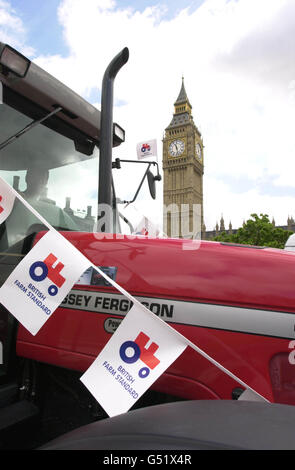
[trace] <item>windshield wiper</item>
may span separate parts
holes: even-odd
[[[19,138],[32,129],[53,115],[57,113],[62,110],[62,107],[57,107],[56,109],[45,116],[43,118],[33,121],[24,128],[15,134],[10,137],[6,140],[0,144],[0,151],[14,141]]]

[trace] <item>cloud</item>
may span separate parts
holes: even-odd
[[[7,43],[19,50],[26,56],[31,57],[34,53],[34,49],[26,44],[26,30],[24,25],[21,19],[8,1],[0,0],[0,42]]]
[[[255,183],[249,185],[242,181],[244,184],[243,190],[238,191],[230,185],[218,179],[209,176],[206,182],[207,186],[205,195],[208,219],[213,221],[211,227],[206,224],[207,231],[215,227],[216,222],[219,223],[221,215],[223,215],[226,229],[231,221],[233,228],[237,228],[241,226],[243,221],[249,219],[251,213],[263,213],[268,215],[271,221],[273,216],[277,225],[287,225],[287,221],[288,215],[294,214],[294,190],[289,192],[285,189],[279,190],[273,194],[269,194],[265,189]],[[219,194],[223,194],[221,198],[215,196]],[[287,209],[291,210],[290,214]]]
[[[130,59],[116,78],[114,120],[126,129],[127,142],[114,151],[114,156],[135,159],[136,142],[157,137],[160,155],[163,132],[170,122],[173,114],[173,104],[179,91],[183,74],[188,96],[192,105],[195,123],[202,132],[205,146],[204,207],[205,221],[208,229],[212,228],[223,211],[237,226],[253,212],[265,212],[273,215],[278,223],[283,224],[289,214],[294,214],[295,206],[291,191],[295,169],[295,137],[293,128],[295,120],[295,75],[293,53],[295,38],[294,0],[207,0],[198,8],[183,8],[173,16],[166,16],[167,9],[158,3],[141,10],[120,6],[120,2],[112,0],[62,0],[58,10],[58,19],[63,30],[63,37],[69,52],[67,56],[60,55],[35,57],[36,62],[91,102],[99,101],[103,73],[111,59],[126,45],[130,50]],[[131,196],[141,178],[139,168],[116,173],[117,195],[125,199]],[[138,200],[144,209],[160,216],[161,210],[161,193],[157,207],[152,203],[146,188]],[[21,38],[21,23],[16,23]]]
[[[229,54],[224,53],[219,55],[217,59],[220,66],[222,64],[232,71],[252,79],[258,79],[264,84],[275,85],[286,90],[288,85],[295,77],[295,69],[294,56],[293,52],[295,47],[294,20],[295,14],[295,3],[288,1],[261,1],[257,5],[263,5],[264,21],[258,24],[239,39],[233,46]]]
[[[239,176],[234,178],[233,176],[229,175],[223,175],[222,179],[223,183],[227,185],[234,196],[237,194],[242,194],[252,190],[256,190],[258,194],[263,196],[265,195],[273,197],[284,197],[286,196],[294,198],[295,196],[295,187],[286,185],[279,184],[279,175],[270,175],[266,170],[263,175],[257,178],[250,177],[246,175]]]

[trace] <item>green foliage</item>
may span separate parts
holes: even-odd
[[[265,246],[283,249],[286,242],[289,237],[293,232],[282,229],[283,228],[275,227],[270,221],[268,215],[264,214],[260,214],[260,216],[254,213],[249,220],[240,227],[235,234],[228,234],[224,232],[212,239],[218,241],[259,246]]]

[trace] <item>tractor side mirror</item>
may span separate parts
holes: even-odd
[[[121,162],[135,163],[139,164],[139,163],[148,165],[148,167],[144,174],[137,190],[132,200],[128,201],[120,200],[120,203],[129,204],[135,201],[140,190],[146,177],[147,177],[150,194],[153,199],[157,198],[156,197],[156,186],[155,181],[161,181],[162,178],[159,172],[158,162],[144,161],[132,160],[128,160],[116,158],[116,160],[112,162],[112,168],[121,169]],[[151,165],[157,165],[157,173],[155,176],[150,170]]]
[[[155,178],[153,174],[149,169],[147,172],[147,177],[149,189],[151,196],[154,199],[156,199],[156,191]]]

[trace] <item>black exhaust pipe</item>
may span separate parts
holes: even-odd
[[[101,114],[101,127],[100,152],[99,175],[99,196],[98,200],[99,204],[106,204],[111,207],[112,203],[112,158],[113,136],[113,92],[114,80],[118,72],[127,62],[129,58],[129,50],[126,46],[119,54],[115,56],[108,66],[104,74],[102,85]]]

